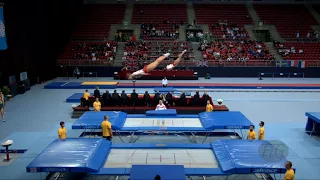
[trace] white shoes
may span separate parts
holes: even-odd
[[[170,55],[170,53],[167,53],[162,56],[169,57]]]
[[[168,65],[166,67],[167,70],[172,70],[175,66],[172,64]]]

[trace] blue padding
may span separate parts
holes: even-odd
[[[52,82],[44,86],[44,89],[60,89],[62,85],[66,84],[68,82]]]
[[[27,172],[97,172],[101,166],[104,161],[106,156],[110,150],[111,142],[104,139],[87,139],[67,139],[63,141],[59,140],[54,141],[37,157],[27,166]]]
[[[177,115],[177,111],[174,109],[168,109],[166,110],[152,110],[146,111],[146,115],[149,116],[172,116]]]
[[[199,117],[202,124],[204,128],[209,129],[249,129],[250,127],[253,123],[244,116],[241,112],[237,111],[226,111],[224,112],[204,112],[199,114]]]
[[[155,127],[151,126],[153,127],[125,127],[121,128],[121,131],[172,131],[189,132],[196,132],[200,131],[201,132],[206,132],[210,130],[200,127],[160,127],[162,126]]]
[[[182,165],[132,165],[130,176],[130,180],[150,180],[154,179],[157,174],[161,177],[161,180],[184,180],[186,179],[185,175],[184,166]]]
[[[199,115],[197,114],[176,114],[178,115],[170,116],[162,116],[164,117],[158,116],[161,118],[199,118]],[[154,117],[146,116],[145,114],[129,114],[128,113],[127,118],[156,118]]]
[[[161,93],[168,93],[169,91],[173,92],[175,90],[174,87],[154,87],[154,91],[156,92],[159,91]]]
[[[116,144],[112,144],[111,148],[114,149],[152,149],[162,148],[181,149],[211,149],[211,145],[209,144],[175,144],[171,143],[167,144],[163,143],[155,144],[149,144],[131,143],[127,144],[123,143],[118,143]]]
[[[212,146],[217,159],[223,171],[226,170],[233,173],[238,174],[263,173],[284,173],[285,169],[284,165],[287,160],[283,157],[275,161],[270,160],[270,155],[276,155],[273,152],[279,151],[278,147],[276,147],[268,141],[262,141],[256,140],[252,141],[248,140],[220,140],[211,143]],[[222,151],[229,152],[229,157],[226,152],[224,155]],[[232,170],[233,165],[236,167]],[[262,151],[261,148],[265,148]]]
[[[85,112],[78,120],[73,123],[72,128],[73,129],[101,129],[101,124],[104,119],[104,116],[107,115],[109,116],[109,120],[112,125],[112,129],[117,130],[121,129],[123,126],[127,117],[127,114],[123,112],[115,111],[105,111],[97,112],[92,111],[88,112]]]
[[[305,130],[308,132],[310,132],[314,134],[318,134],[320,131],[320,112],[307,112],[304,114],[308,117]]]
[[[69,96],[66,100],[67,103],[79,103],[81,98],[82,98],[84,93],[74,93],[73,95]]]
[[[310,118],[319,123],[320,123],[320,112],[306,112],[305,115]]]

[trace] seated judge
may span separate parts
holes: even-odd
[[[121,99],[118,93],[117,94],[117,90],[114,90],[114,93],[112,95],[112,101],[115,106],[119,106],[121,103]]]
[[[206,105],[208,100],[210,100],[210,96],[208,95],[206,91],[205,91],[202,97],[205,104],[203,105]]]
[[[138,99],[138,95],[134,89],[133,92],[131,94],[131,98],[133,106],[137,106],[136,105]]]
[[[161,97],[160,98],[161,94],[160,95],[159,90],[157,90],[154,96],[154,103],[152,104],[156,105],[159,101]]]
[[[200,98],[200,96],[199,91],[196,91],[196,93],[193,97],[193,103],[196,107],[197,106],[199,105],[199,102],[198,102]]]
[[[94,111],[100,111],[101,109],[101,104],[98,97],[97,99],[96,97],[96,100],[93,104]]]
[[[149,91],[145,91],[144,98],[144,102],[146,106],[150,106],[150,96],[148,92]]]
[[[180,100],[180,106],[186,106],[187,105],[187,101],[186,96],[184,91],[182,91],[180,97],[179,102]]]
[[[157,105],[155,110],[166,110],[167,109],[165,105],[164,105],[162,100],[159,100],[159,104]]]
[[[94,97],[96,98],[100,98],[100,94],[99,87],[95,87],[97,88],[94,90]]]
[[[105,106],[111,106],[112,104],[112,99],[111,95],[107,89],[106,91],[103,95],[102,97],[104,105]]]
[[[162,83],[163,87],[167,87],[168,83],[168,82],[165,76],[162,80]]]
[[[121,94],[121,98],[122,106],[127,106],[128,104],[128,97],[124,90],[123,90]]]
[[[166,96],[166,100],[168,103],[168,105],[172,106],[173,104],[173,95],[172,97],[171,91],[169,91]]]

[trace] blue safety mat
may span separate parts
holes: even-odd
[[[286,169],[285,169],[284,165],[287,160],[281,153],[279,147],[276,147],[268,141],[262,141],[256,140],[252,141],[248,140],[218,140],[211,143],[214,153],[219,164],[223,172],[235,174],[265,173],[285,173]]]
[[[177,111],[174,109],[168,109],[164,110],[152,110],[146,111],[146,116],[173,116],[177,115]]]
[[[95,89],[97,86],[97,85],[82,85],[82,82],[53,82],[44,86],[45,89]],[[98,85],[98,87],[101,89],[113,89],[117,88],[117,85]]]
[[[204,112],[199,114],[199,117],[202,124],[205,129],[249,129],[250,127],[253,123],[242,114],[241,112],[237,111],[227,111],[223,112]]]
[[[74,93],[74,94],[67,98],[66,101],[68,103],[80,103],[81,100],[79,100],[83,97],[84,93]],[[91,93],[90,95],[92,95]]]
[[[161,180],[184,180],[186,179],[185,175],[184,166],[182,165],[132,165],[130,176],[130,180],[150,180],[154,179],[157,174],[161,177]],[[168,173],[170,172],[175,172],[173,173]]]
[[[312,133],[313,135],[320,134],[320,112],[307,112],[304,114],[308,117],[305,130],[308,133]]]
[[[55,140],[38,156],[27,166],[27,172],[96,172],[99,170],[110,150],[111,142],[104,139],[80,139],[75,139]]]
[[[175,91],[174,87],[154,87],[154,90],[155,92],[158,91],[161,93],[168,93],[169,91],[174,92]]]
[[[90,112],[85,112],[80,118],[73,123],[72,128],[73,129],[101,129],[101,124],[104,119],[104,115],[108,115],[109,119],[109,121],[112,125],[112,129],[117,130],[121,129],[123,126],[127,117],[127,114],[123,112],[115,111],[100,111],[102,112],[88,111]]]

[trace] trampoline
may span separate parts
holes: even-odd
[[[119,176],[123,175],[136,176],[143,176],[143,171],[147,171],[157,166],[158,172],[153,173],[169,172],[164,170],[169,168],[173,169],[177,168],[177,171],[169,171],[175,173],[166,173],[167,176],[175,177],[180,174],[182,176],[227,176],[233,174],[249,174],[258,173],[281,174],[286,172],[284,165],[287,159],[281,154],[281,158],[276,161],[271,161],[266,158],[265,151],[261,151],[261,147],[268,149],[267,156],[280,155],[275,146],[268,141],[230,140],[220,140],[214,141],[208,144],[114,144],[104,139],[89,139],[85,138],[75,139],[70,138],[63,141],[59,140],[53,142],[37,157],[26,167],[27,172],[65,172],[86,173],[94,175],[108,175]],[[152,169],[149,173],[153,172]]]
[[[165,111],[148,111],[146,115],[140,114],[128,114],[121,112],[87,112],[80,117],[72,126],[72,129],[84,129],[86,133],[94,133],[96,130],[101,131],[101,123],[103,120],[104,115],[108,115],[114,131],[122,141],[124,140],[120,137],[124,134],[131,134],[131,140],[128,142],[136,142],[142,134],[162,134],[170,132],[171,133],[181,134],[187,137],[192,142],[196,142],[195,134],[201,132],[205,137],[202,143],[206,140],[209,135],[215,130],[232,130],[233,132],[240,131],[240,135],[243,139],[244,136],[242,130],[249,129],[252,122],[248,119],[239,111],[217,112],[205,112],[193,115],[178,115],[175,110],[167,110]],[[133,138],[136,134],[137,138]]]
[[[320,120],[320,112],[307,112],[304,114],[308,117],[305,130],[306,132],[307,133],[311,135],[309,136],[314,135],[319,135],[320,133],[320,124],[319,126]]]

